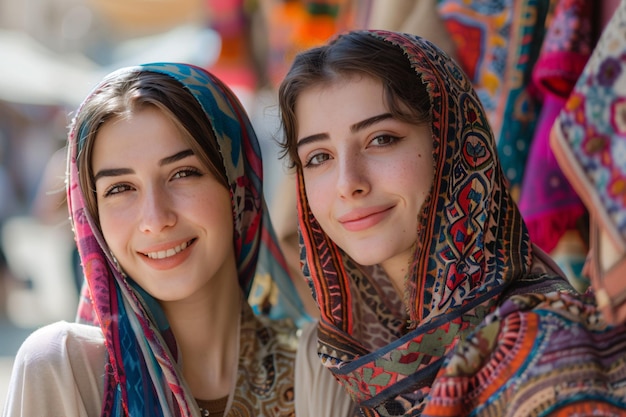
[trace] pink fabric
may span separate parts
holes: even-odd
[[[594,1],[590,0],[561,0],[558,4],[543,45],[541,54],[533,71],[533,78],[544,99],[541,116],[533,139],[520,195],[519,206],[528,227],[532,240],[545,251],[551,252],[566,231],[575,229],[578,220],[585,212],[584,206],[559,167],[549,145],[549,134],[554,121],[567,99],[591,54],[593,44],[592,21]]]
[[[594,52],[552,129],[551,144],[560,165],[589,209],[593,226],[588,270],[592,286],[604,315],[609,322],[626,322],[626,280],[624,276],[626,255],[626,53],[626,41],[624,37],[626,30],[626,2],[622,1],[602,35]],[[598,229],[604,230],[623,257],[610,271],[600,271],[599,252],[603,249],[597,246]]]

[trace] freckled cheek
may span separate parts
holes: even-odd
[[[426,157],[423,155],[421,155],[417,158],[412,158],[404,160],[402,164],[398,164],[398,166],[402,166],[404,170],[406,170],[407,174],[414,178],[418,178],[426,183],[431,183],[433,175],[434,170],[432,160],[430,156]]]
[[[415,201],[416,206],[419,209],[429,192],[432,185],[433,177],[433,171],[432,167],[421,164],[416,164],[415,158],[411,161],[407,161],[403,164],[397,164],[395,174],[389,174],[386,178],[394,178],[395,186],[399,190],[404,190],[400,192],[411,200]]]

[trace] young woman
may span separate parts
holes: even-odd
[[[297,343],[295,321],[305,319],[269,222],[262,193],[262,169],[258,142],[242,106],[230,90],[212,75],[194,66],[162,63],[122,69],[107,76],[79,107],[69,134],[68,175],[68,204],[87,285],[78,313],[82,323],[55,323],[34,332],[24,343],[16,358],[4,416],[62,415],[67,416],[243,416],[294,416],[294,365]],[[255,275],[272,280],[281,292],[277,302],[252,292]],[[293,319],[270,321],[266,316],[287,315]],[[248,297],[258,300],[251,307]]]
[[[347,32],[327,45],[307,51],[297,56],[278,93],[285,132],[285,149],[296,168],[298,180],[298,204],[303,266],[321,313],[316,331],[306,331],[303,337],[316,344],[321,363],[331,371],[366,416],[561,415],[615,415],[626,412],[626,328],[608,326],[597,311],[592,296],[579,296],[546,255],[531,243],[526,226],[510,194],[498,158],[493,135],[480,102],[467,77],[449,57],[430,42],[412,35],[381,31]],[[315,369],[316,363],[298,365]]]

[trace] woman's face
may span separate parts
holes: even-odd
[[[92,160],[100,222],[105,240],[125,272],[154,297],[162,301],[173,301],[215,293],[226,280],[237,282],[233,277],[236,272],[233,244],[233,223],[230,193],[202,164],[194,154],[173,122],[157,109],[149,107],[136,112],[129,117],[108,121],[100,129],[95,141]]]
[[[385,104],[382,82],[368,77],[353,77],[326,85],[312,87],[302,93],[295,104],[298,127],[297,144],[299,158],[302,163],[306,193],[311,210],[323,229],[333,241],[357,262],[363,265],[381,264],[397,285],[402,282],[412,255],[411,249],[416,239],[419,212],[430,190],[434,173],[432,152],[433,141],[429,124],[416,125],[393,118]]]

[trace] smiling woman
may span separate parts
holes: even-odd
[[[384,100],[384,90],[381,82],[371,77],[347,77],[340,85],[314,86],[302,92],[297,102],[295,115],[298,120],[298,157],[302,164],[309,204],[320,225],[334,242],[352,255],[355,261],[363,265],[381,264],[398,290],[402,288],[415,238],[414,232],[417,228],[417,215],[431,187],[433,174],[431,129],[427,123],[417,124],[397,119],[389,112]],[[337,189],[337,194],[329,193],[328,189]]]
[[[59,415],[68,416],[220,416],[233,415],[294,416],[294,364],[298,340],[296,328],[308,319],[289,276],[266,211],[262,190],[262,168],[257,138],[239,101],[223,83],[204,70],[189,65],[160,63],[122,69],[107,76],[81,104],[70,129],[68,149],[68,204],[86,281],[78,313],[79,323],[54,323],[33,333],[18,351],[3,416]],[[271,280],[279,292],[278,300],[265,298],[257,306],[248,303],[257,275]]]
[[[93,150],[92,162],[99,219],[104,237],[116,259],[143,289],[162,302],[182,300],[192,297],[216,306],[220,311],[226,311],[227,305],[220,305],[225,299],[230,306],[238,291],[234,246],[222,244],[233,239],[233,223],[231,202],[225,179],[215,177],[189,147],[190,138],[183,139],[183,132],[160,110],[151,107],[141,108],[111,121],[100,128]],[[144,143],[151,143],[147,149]]]
[[[299,54],[278,90],[285,135],[284,148],[296,169],[302,271],[308,279],[320,312],[318,327],[303,333],[321,360],[297,365],[307,373],[325,366],[358,404],[362,416],[408,416],[623,415],[626,408],[626,326],[610,326],[601,316],[591,294],[578,295],[547,255],[534,245],[512,196],[498,158],[494,136],[481,103],[468,78],[451,58],[429,41],[413,35],[382,31],[359,31],[342,34],[328,44]],[[308,388],[307,404],[297,404],[313,416],[323,400]],[[312,379],[307,387],[324,383]]]

